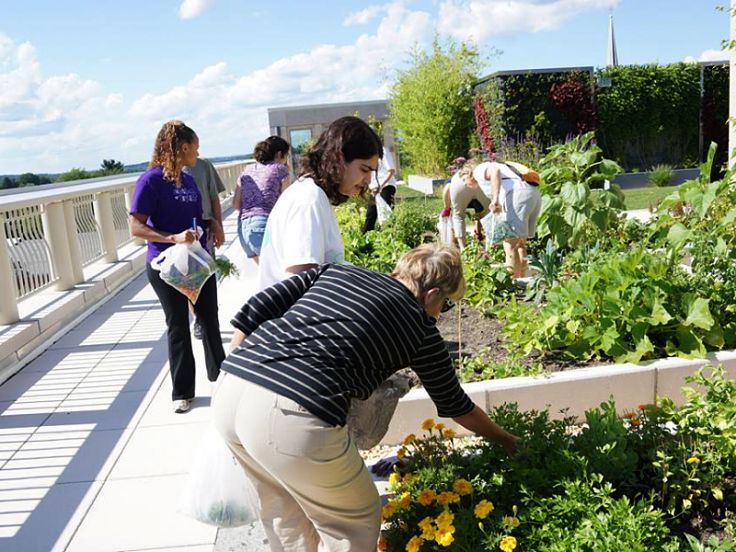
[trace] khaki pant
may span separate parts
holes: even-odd
[[[223,374],[223,379],[214,395],[213,405],[215,425],[251,479],[260,499],[260,516],[273,552],[314,552],[318,550],[330,552],[367,552],[375,550],[380,527],[380,502],[377,490],[355,446],[351,441],[346,427],[333,427],[314,416],[293,401],[231,374]]]

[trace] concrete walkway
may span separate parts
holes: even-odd
[[[0,387],[0,550],[19,552],[67,551],[71,552],[144,551],[208,552],[233,549],[253,551],[266,550],[260,528],[248,527],[223,533],[218,541],[218,529],[191,520],[175,511],[191,460],[209,423],[210,383],[206,380],[201,343],[194,340],[197,363],[197,397],[189,414],[173,414],[163,312],[144,275],[140,275]],[[226,221],[228,246],[220,251],[242,267],[240,279],[226,279],[220,286],[220,320],[224,342],[229,342],[233,330],[228,321],[255,288],[256,265],[244,259],[235,235],[235,217],[231,214]]]

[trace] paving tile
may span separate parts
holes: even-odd
[[[22,373],[37,372],[47,372],[53,369],[59,371],[79,369],[85,369],[89,370],[95,366],[107,353],[107,351],[91,350],[93,351],[76,351],[67,349],[59,350],[47,350],[38,357],[22,368]]]
[[[143,404],[146,393],[141,391],[121,392],[117,398],[108,405],[96,406],[92,404],[84,405],[77,404],[59,408],[45,420],[44,425],[60,426],[77,423],[95,423],[95,430],[125,429],[134,423],[136,414]]]
[[[214,544],[217,529],[190,519],[176,512],[176,507],[186,475],[154,477],[107,481],[79,527],[66,552],[110,552]],[[125,521],[121,523],[121,512],[125,512]]]
[[[109,479],[119,479],[137,477],[182,474],[188,473],[193,457],[199,448],[198,443],[202,442],[205,432],[209,426],[209,422],[200,422],[146,427],[138,427],[131,437],[126,446],[109,475]]]

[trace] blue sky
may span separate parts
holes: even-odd
[[[406,59],[406,52],[415,44],[426,45],[435,34],[475,40],[484,54],[499,49],[503,53],[490,57],[484,71],[605,64],[608,13],[613,12],[620,63],[666,63],[697,59],[724,58],[719,46],[729,31],[728,15],[715,9],[726,0],[399,0],[381,4],[351,0],[312,2],[286,0],[277,4],[239,0],[126,0],[121,2],[69,0],[3,0],[0,22],[0,173],[61,172],[73,167],[97,168],[103,158],[116,158],[128,164],[147,160],[156,131],[165,120],[181,117],[199,133],[203,156],[233,155],[250,151],[254,143],[268,134],[267,107],[385,98],[393,75]]]

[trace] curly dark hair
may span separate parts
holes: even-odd
[[[162,167],[164,178],[177,184],[181,184],[181,171],[183,167],[181,156],[181,149],[184,144],[191,144],[197,137],[196,133],[182,121],[176,120],[172,120],[164,123],[157,136],[154,146],[151,160],[149,164],[149,169],[158,166]]]
[[[266,164],[272,162],[275,158],[277,153],[287,154],[290,148],[288,142],[279,136],[271,136],[257,143],[253,154],[256,161],[262,164]]]
[[[345,164],[357,159],[369,159],[376,155],[382,158],[383,148],[381,140],[374,130],[365,122],[359,118],[352,116],[347,116],[336,120],[321,134],[315,143],[306,154],[301,157],[299,164],[299,177],[308,176],[312,178],[319,187],[323,189],[332,204],[337,205],[347,201],[348,197],[340,193],[338,189],[343,177]]]

